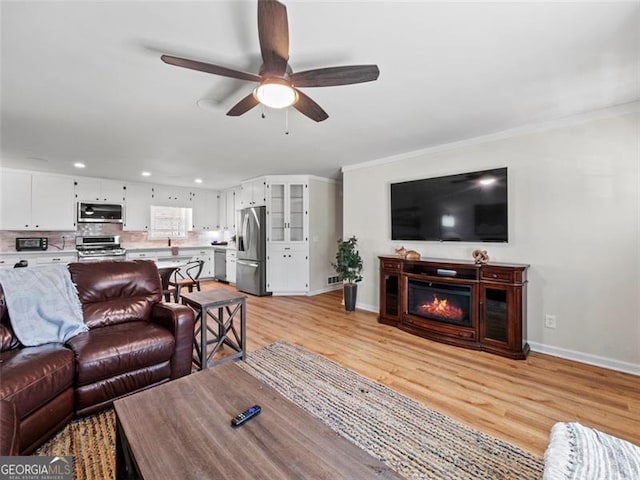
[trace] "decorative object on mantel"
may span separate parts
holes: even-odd
[[[472,255],[476,264],[487,264],[489,260],[489,256],[486,250],[481,250],[477,249],[472,252]]]
[[[404,247],[404,246],[399,247],[401,248],[395,249],[396,256],[397,255],[401,257],[401,258],[405,258],[407,253],[407,251]]]
[[[402,258],[409,260],[419,260],[422,258],[421,257],[420,253],[414,250],[406,250],[402,245],[399,249],[395,249],[396,255],[400,256]]]
[[[343,286],[345,309],[347,311],[354,311],[356,302],[357,292],[357,283],[362,280],[361,272],[363,267],[362,259],[357,248],[357,238],[353,236],[346,241],[338,240],[338,250],[336,254],[336,262],[332,264],[338,275],[339,280],[344,282]]]

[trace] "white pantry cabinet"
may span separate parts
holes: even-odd
[[[300,245],[269,245],[267,249],[267,261],[268,265],[267,276],[267,289],[275,294],[281,293],[294,294],[305,294],[308,290],[309,272],[308,251],[306,246]]]
[[[269,243],[298,243],[303,244],[308,242],[308,183],[299,180],[289,181],[275,181],[268,182],[267,217],[268,230],[267,235]]]

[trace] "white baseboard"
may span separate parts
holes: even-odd
[[[379,313],[379,307],[375,305],[371,305],[367,304],[357,303],[356,306],[357,309],[368,311],[375,313]]]
[[[328,287],[307,292],[306,296],[312,296],[336,290],[342,289],[342,284],[337,284],[339,285],[326,286]]]
[[[557,347],[542,344],[535,342],[528,342],[532,351],[546,354],[591,365],[636,375],[640,375],[640,365],[630,363],[608,358]]]
[[[587,364],[618,371],[640,376],[640,365],[630,363],[604,357],[552,346],[542,344],[535,342],[528,342],[533,351]],[[363,310],[378,313],[379,311],[378,306],[358,303],[357,308]]]

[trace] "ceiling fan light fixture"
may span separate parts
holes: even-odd
[[[286,80],[278,79],[267,79],[260,84],[254,91],[254,95],[259,102],[264,105],[271,108],[279,109],[288,107],[294,104],[298,99],[298,95],[295,89]]]

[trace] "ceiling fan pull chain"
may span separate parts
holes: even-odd
[[[261,118],[263,119],[267,118],[266,117],[264,106],[265,105],[261,104]]]
[[[289,114],[289,110],[288,107],[285,111],[285,135],[289,135],[289,117],[288,112]]]

